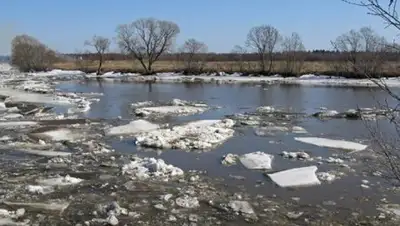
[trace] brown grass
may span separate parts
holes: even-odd
[[[103,71],[133,71],[142,72],[143,68],[138,61],[132,61],[117,60],[113,61],[106,61],[103,65]],[[322,73],[335,71],[335,67],[338,63],[330,61],[312,61],[304,63],[300,74],[309,73]],[[55,64],[54,68],[69,70],[80,70],[84,69],[90,71],[96,71],[98,63],[95,61],[87,61],[78,63],[73,61],[68,62],[60,62]],[[204,71],[223,71],[227,72],[236,71],[240,71],[240,62],[228,61],[223,62],[219,61],[217,62],[206,62],[204,69]],[[154,72],[169,71],[178,71],[184,69],[183,63],[178,61],[159,61],[154,63],[153,68]],[[400,63],[388,62],[383,65],[383,73],[397,75],[400,68]],[[253,72],[259,70],[258,62],[254,61],[250,61],[248,62],[243,62],[243,72]],[[284,71],[284,61],[273,62],[273,71],[278,73]]]

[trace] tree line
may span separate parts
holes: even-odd
[[[179,61],[183,63],[185,72],[192,73],[204,71],[206,62],[213,61],[228,61],[235,62],[240,70],[244,70],[247,62],[252,61],[257,62],[259,72],[265,74],[275,73],[272,62],[281,61],[283,66],[282,73],[293,74],[300,74],[305,61],[321,61],[330,62],[337,71],[343,72],[364,73],[376,74],[380,73],[385,62],[398,60],[398,45],[389,42],[369,27],[364,27],[358,30],[350,30],[330,42],[334,51],[307,51],[299,34],[295,32],[287,36],[282,35],[277,28],[270,25],[262,25],[251,28],[248,32],[246,42],[241,45],[235,45],[230,53],[210,53],[206,43],[192,38],[188,39],[180,46],[176,46],[175,41],[180,32],[179,26],[171,21],[160,20],[153,18],[143,18],[130,23],[117,25],[115,41],[121,53],[110,53],[109,49],[112,43],[112,39],[95,34],[90,40],[85,41],[84,45],[92,49],[82,53],[68,54],[58,54],[31,36],[25,35],[16,36],[12,42],[12,53],[11,62],[23,71],[30,71],[45,70],[57,61],[74,60],[78,61],[93,60],[98,61],[97,74],[102,74],[104,62],[112,60],[129,60],[139,62],[145,73],[150,74],[154,72],[154,63],[162,60]]]

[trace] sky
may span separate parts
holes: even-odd
[[[253,27],[266,24],[276,27],[282,35],[289,35],[293,32],[299,33],[302,38],[306,49],[331,49],[330,41],[335,39],[339,35],[353,29],[358,29],[364,26],[369,26],[391,41],[398,33],[392,28],[387,28],[381,19],[367,14],[365,9],[347,4],[339,0],[146,0],[33,0],[2,0],[0,4],[0,55],[10,54],[10,42],[15,35],[26,34],[33,36],[53,49],[63,53],[73,53],[85,49],[84,41],[90,39],[94,34],[112,38],[116,36],[115,30],[117,25],[129,23],[137,19],[151,17],[159,19],[173,21],[179,25],[181,31],[177,39],[177,45],[181,45],[186,39],[194,38],[207,44],[210,52],[230,52],[234,45],[244,45],[248,31]],[[112,51],[118,51],[114,44]]]

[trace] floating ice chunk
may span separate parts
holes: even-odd
[[[289,152],[283,151],[281,155],[285,158],[295,159],[299,159],[304,160],[310,159],[310,155],[307,153],[303,151],[297,152]]]
[[[204,107],[184,106],[159,106],[157,107],[149,107],[139,108],[135,110],[135,114],[137,115],[144,116],[148,116],[153,114],[158,115],[191,115],[199,113],[201,113],[207,110],[208,109]]]
[[[276,111],[276,109],[274,107],[270,106],[260,106],[262,107],[258,107],[256,110],[256,112],[261,113],[271,113]]]
[[[225,119],[223,120],[202,120],[191,122],[186,124],[173,127],[174,128],[155,130],[139,134],[136,138],[137,144],[145,147],[156,148],[167,148],[189,150],[195,149],[202,150],[207,150],[213,148],[213,147],[222,143],[235,134],[233,129],[234,121],[230,119]]]
[[[308,133],[307,130],[302,127],[298,126],[293,126],[292,128],[292,132],[295,133],[300,134],[304,134]]]
[[[7,111],[7,107],[6,107],[4,102],[0,102],[0,112]]]
[[[48,186],[63,186],[77,184],[82,182],[83,180],[83,179],[72,177],[68,175],[64,176],[66,177],[60,176],[56,177],[47,179],[42,179],[37,181],[38,184]]]
[[[35,203],[19,202],[15,202],[3,201],[4,204],[9,206],[20,207],[28,207],[34,209],[44,210],[57,211],[63,212],[69,205],[69,203],[65,202],[58,202],[40,203]]]
[[[235,200],[228,202],[229,209],[230,207],[234,212],[251,215],[255,213],[252,207],[249,202],[245,201]]]
[[[348,150],[353,151],[361,151],[367,148],[369,146],[358,143],[348,141],[340,140],[335,140],[326,138],[312,137],[295,137],[294,139],[297,141],[305,143],[311,144],[322,147],[335,148]]]
[[[388,214],[392,214],[396,216],[394,217],[400,218],[400,205],[398,204],[385,204],[383,205],[379,208],[377,209]]]
[[[343,164],[344,162],[345,161],[339,158],[329,157],[326,159],[324,159],[325,162],[330,163]]]
[[[154,178],[167,180],[172,177],[179,176],[183,175],[185,173],[181,169],[172,165],[166,164],[163,159],[147,158],[137,158],[134,160],[127,164],[122,167],[122,173],[129,175],[136,179],[149,179]]]
[[[73,131],[67,128],[54,128],[56,129],[51,129],[46,131],[40,132],[32,132],[31,135],[34,136],[41,138],[48,139],[55,141],[71,141],[82,137],[84,135],[81,133],[73,132]]]
[[[1,137],[0,138],[0,142],[6,142],[12,140],[12,137],[6,135]]]
[[[151,106],[155,103],[151,101],[142,101],[144,102],[140,102],[132,103],[131,106],[132,107],[134,108],[145,107]]]
[[[274,135],[275,132],[287,132],[290,130],[286,127],[280,126],[268,126],[270,127],[265,127],[255,128],[254,131],[257,136],[270,136]]]
[[[54,94],[43,94],[27,92],[18,90],[4,88],[0,88],[0,95],[7,96],[9,97],[5,100],[8,102],[15,102],[36,103],[40,103],[56,105],[71,105],[73,104],[70,99],[65,97],[53,95]]]
[[[134,120],[136,121],[131,121],[129,124],[113,127],[107,130],[106,133],[108,135],[117,135],[130,134],[134,134],[144,132],[146,132],[159,129],[160,127],[159,125],[155,124],[152,123],[145,120]]]
[[[327,118],[330,117],[335,117],[339,116],[340,113],[335,110],[324,110],[313,114],[313,116],[318,117],[324,118],[327,117]]]
[[[274,182],[279,186],[282,187],[295,187],[310,186],[322,184],[316,176],[317,166],[309,166],[307,167],[294,168],[292,169],[286,170],[271,174],[267,174],[271,179]]]
[[[271,164],[274,157],[274,156],[267,154],[263,152],[255,152],[251,153],[245,154],[240,157],[240,161],[246,168],[251,169],[266,169],[268,170],[272,168]]]
[[[20,114],[16,113],[12,113],[10,114],[6,114],[1,116],[2,119],[7,119],[5,120],[10,119],[13,120],[11,119],[16,119],[23,118],[24,116]]]
[[[37,150],[29,149],[23,148],[25,149],[18,149],[15,151],[23,152],[28,154],[40,156],[53,157],[60,157],[69,156],[73,153],[67,152],[52,151],[48,150]]]
[[[228,154],[224,156],[221,163],[225,165],[231,165],[236,164],[237,160],[238,160],[239,156],[235,154],[228,153]]]
[[[320,180],[330,182],[335,180],[336,178],[335,174],[334,174],[327,172],[321,172],[317,173],[317,176]]]
[[[27,189],[28,192],[38,194],[48,194],[54,191],[53,187],[51,186],[32,185],[27,185],[26,189]]]
[[[4,122],[0,121],[0,128],[10,128],[14,127],[29,126],[33,126],[38,124],[37,122],[31,121],[10,121]]]
[[[175,200],[177,206],[178,205],[179,207],[188,208],[196,208],[200,206],[199,202],[197,198],[198,197],[191,197],[187,195],[183,195],[185,196],[179,197]]]

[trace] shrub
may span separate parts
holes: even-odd
[[[32,71],[45,71],[54,64],[57,59],[56,53],[40,42],[36,39],[30,36],[26,35],[17,35],[12,41],[11,46],[12,44],[11,63],[12,65],[17,67],[21,71],[25,72]]]

